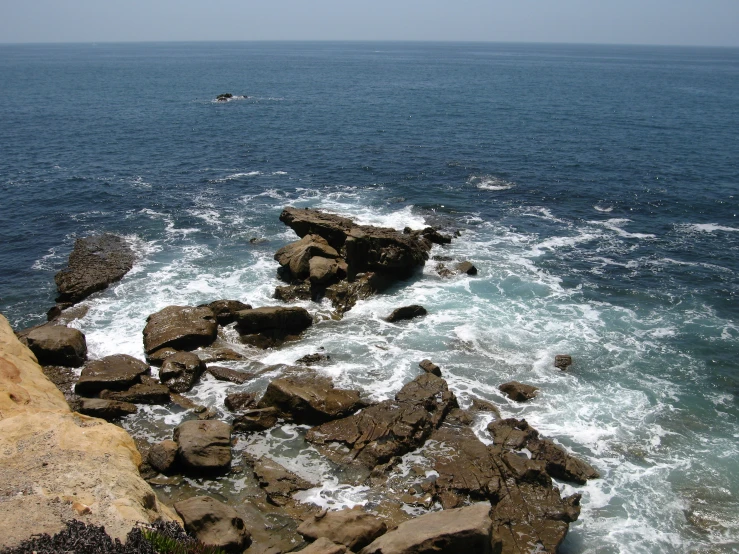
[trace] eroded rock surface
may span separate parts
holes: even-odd
[[[82,396],[92,396],[104,390],[124,390],[140,382],[141,376],[150,373],[150,367],[145,363],[131,356],[123,354],[118,354],[91,361],[86,364],[75,387],[75,392]]]
[[[305,537],[315,540],[324,537],[335,543],[341,544],[355,552],[366,546],[387,531],[387,524],[381,519],[360,509],[346,509],[342,510],[322,512],[304,521],[298,528],[298,532]]]
[[[231,426],[224,422],[216,420],[209,420],[205,421],[187,421],[181,424],[175,429],[174,438],[178,445],[178,459],[184,469],[193,474],[210,473],[221,473],[229,470],[231,463]]]
[[[186,530],[203,543],[221,548],[227,552],[240,553],[251,544],[251,535],[240,515],[231,507],[209,496],[199,496],[175,503],[174,508],[183,520]]]
[[[145,352],[149,355],[162,348],[169,347],[175,350],[189,351],[201,346],[208,346],[215,340],[218,326],[213,311],[206,307],[170,306],[149,316],[143,332]]]
[[[196,354],[189,352],[178,352],[165,360],[161,367],[159,374],[161,382],[169,388],[171,392],[182,393],[191,390],[206,370],[206,366]]]

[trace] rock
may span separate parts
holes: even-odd
[[[425,554],[429,553],[454,554],[465,552],[480,554],[491,554],[492,523],[490,517],[491,505],[485,501],[471,506],[428,513],[400,524],[396,529],[383,535],[361,550],[359,554]]]
[[[100,398],[138,404],[162,405],[170,403],[170,391],[167,387],[152,380],[153,382],[142,383],[134,385],[125,391],[113,391],[105,390],[100,392]]]
[[[207,371],[216,379],[222,381],[226,381],[238,384],[242,384],[254,378],[254,374],[239,371],[224,367],[216,366],[208,366]]]
[[[328,264],[332,263],[336,264],[335,259],[339,257],[339,253],[332,247],[328,243],[325,239],[318,235],[307,234],[298,241],[289,244],[279,249],[273,258],[281,265],[282,270],[286,277],[293,279],[303,280],[307,278],[311,275],[311,261],[314,257],[320,259],[327,260]]]
[[[537,395],[539,389],[536,387],[515,381],[510,381],[512,382],[505,383],[499,386],[499,390],[515,401],[522,402],[532,399]]]
[[[137,408],[134,404],[112,400],[93,398],[83,398],[78,409],[79,413],[102,419],[108,420],[108,421],[120,418],[137,412]]]
[[[206,370],[206,366],[195,353],[188,352],[178,352],[165,360],[161,367],[159,374],[161,382],[167,386],[172,392],[181,393],[191,390],[198,381],[203,372]]]
[[[324,292],[326,298],[330,300],[338,315],[342,315],[354,306],[358,300],[365,299],[378,292],[385,290],[395,282],[395,279],[390,276],[377,272],[370,272],[355,276],[354,280],[350,282],[345,280],[333,284],[327,287]]]
[[[206,364],[215,362],[226,361],[241,361],[245,359],[245,356],[229,347],[217,346],[216,347],[215,342],[213,346],[203,348],[196,351],[198,355]]]
[[[225,93],[223,94],[219,94],[216,98],[217,101],[221,101],[223,102],[227,101],[232,98],[233,98],[233,94],[231,93]]]
[[[309,270],[309,278],[312,285],[326,285],[336,280],[339,272],[339,265],[336,260],[318,256],[316,256],[310,259]]]
[[[572,365],[573,361],[571,355],[555,355],[554,366],[558,368],[563,371],[568,369],[568,367]]]
[[[497,418],[500,418],[501,416],[499,409],[496,405],[491,402],[474,397],[472,397],[471,402],[471,406],[470,410],[476,412],[487,412],[495,414]]]
[[[305,548],[299,551],[301,554],[347,554],[351,552],[344,546],[337,544],[324,537],[317,540]]]
[[[268,408],[248,409],[241,414],[234,418],[233,425],[234,431],[243,432],[263,431],[272,427],[277,423],[278,417],[278,412],[275,408],[269,407]]]
[[[360,509],[343,509],[345,510],[323,512],[304,521],[298,528],[298,533],[307,538],[315,540],[323,537],[329,539],[334,543],[341,544],[355,552],[368,545],[387,531],[387,525],[383,520]]]
[[[150,373],[150,367],[145,363],[131,356],[123,354],[118,354],[104,357],[98,360],[91,361],[86,364],[75,387],[75,392],[82,396],[92,396],[103,390],[124,390],[140,382],[141,376]]]
[[[185,421],[175,429],[174,438],[178,445],[178,459],[185,469],[192,473],[198,474],[203,473],[221,473],[229,470],[231,462],[231,426],[224,422],[216,420],[208,420],[204,421]]]
[[[371,469],[419,447],[441,422],[450,409],[458,407],[456,399],[444,380],[426,372],[403,387],[394,400],[388,400],[367,408],[354,415],[320,425],[309,430],[305,439],[317,446],[333,462],[346,464],[358,464]]]
[[[77,239],[68,262],[68,267],[56,274],[55,279],[59,294],[56,301],[76,303],[93,293],[107,288],[110,284],[119,280],[132,268],[135,260],[134,252],[126,242],[120,237],[106,233],[106,234]]]
[[[419,363],[419,367],[428,373],[430,373],[436,376],[441,377],[441,371],[438,365],[435,364],[428,359],[424,359]]]
[[[168,473],[174,468],[177,458],[178,446],[175,441],[167,439],[152,445],[147,454],[147,462],[151,467],[160,473]]]
[[[283,506],[292,501],[292,497],[295,492],[310,489],[316,485],[303,479],[291,472],[275,461],[263,456],[258,460],[254,462],[254,473],[258,480],[260,486],[266,493],[270,502],[278,506]]]
[[[300,333],[312,325],[312,318],[306,309],[298,307],[264,307],[237,312],[237,330],[243,335],[263,333],[268,335],[283,336]]]
[[[426,315],[428,310],[419,305],[411,305],[395,309],[385,320],[389,322],[396,322],[402,320],[407,320]]]
[[[313,292],[309,282],[305,282],[297,285],[277,286],[273,295],[274,298],[286,303],[298,301],[307,301],[313,299]]]
[[[494,444],[506,449],[519,450],[525,447],[529,440],[538,438],[538,432],[527,423],[526,420],[518,420],[514,418],[492,421],[487,428],[493,436],[494,440]]]
[[[330,360],[330,356],[326,354],[322,353],[314,353],[303,356],[294,362],[297,364],[311,366],[311,365],[324,363]]]
[[[312,372],[306,372],[301,374],[284,376],[273,380],[268,386],[258,405],[261,408],[274,407],[282,417],[300,423],[316,424],[347,416],[365,405],[360,399],[359,391],[353,390],[335,389],[331,379]]]
[[[24,341],[34,354],[41,365],[56,365],[72,367],[80,367],[84,362],[87,355],[87,349],[85,337],[79,330],[63,326],[46,324],[30,331],[25,337]]]
[[[251,544],[251,535],[240,515],[231,507],[208,496],[199,496],[175,503],[174,508],[183,520],[186,530],[204,544],[218,547],[227,552],[240,553]]]
[[[210,308],[198,307],[169,306],[160,311],[149,316],[143,332],[145,352],[150,354],[164,347],[170,347],[176,350],[192,350],[200,346],[208,346],[215,340],[217,333],[217,324],[213,312]]]
[[[465,274],[472,276],[477,275],[478,271],[476,267],[469,261],[465,261],[460,263],[456,264],[455,268],[457,272]]]
[[[83,318],[88,312],[90,307],[85,305],[77,306],[68,302],[58,303],[47,312],[47,320],[51,322],[52,321],[57,325],[67,325],[73,321]]]
[[[175,349],[170,347],[166,347],[156,350],[150,354],[146,354],[146,362],[154,366],[161,366],[166,359],[179,351]]]
[[[226,325],[236,321],[236,312],[252,308],[252,306],[237,300],[218,300],[208,304],[204,304],[197,307],[206,307],[211,309],[215,316],[219,325]]]
[[[432,243],[437,244],[448,244],[452,242],[451,237],[442,234],[438,232],[438,230],[431,227],[427,227],[421,231],[421,235],[427,240]]]
[[[249,392],[238,392],[236,393],[232,393],[226,396],[224,403],[226,407],[229,411],[236,412],[242,411],[248,408],[254,407],[256,403],[256,394]]]

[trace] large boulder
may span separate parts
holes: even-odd
[[[231,507],[213,498],[206,496],[199,496],[175,503],[174,508],[183,520],[186,530],[206,545],[215,546],[232,553],[240,553],[251,544],[251,535],[240,515]]]
[[[237,312],[237,330],[243,335],[264,333],[284,336],[292,334],[298,334],[312,325],[312,318],[306,309],[299,307],[264,307]]]
[[[144,338],[144,345],[147,355],[165,347],[169,347],[178,350],[192,350],[201,346],[208,346],[216,339],[218,326],[213,311],[206,307],[170,306],[149,316],[143,332]]]
[[[46,324],[31,330],[24,338],[24,341],[34,354],[41,365],[54,365],[76,367],[83,365],[87,355],[87,347],[85,337],[79,330],[59,325]]]
[[[356,552],[376,539],[387,531],[387,524],[378,517],[355,508],[336,511],[322,512],[305,520],[298,528],[298,532],[305,537],[314,540],[324,537],[329,539],[334,543],[343,544],[352,551]]]
[[[539,389],[537,387],[515,381],[510,381],[499,386],[499,390],[515,401],[522,402],[532,399],[537,395]]]
[[[190,473],[197,474],[221,473],[226,471],[230,468],[231,460],[231,426],[224,422],[216,420],[206,421],[187,421],[181,424],[175,429],[174,438],[178,445],[178,458],[183,467]]]
[[[195,353],[188,352],[179,352],[167,358],[163,363],[159,372],[160,381],[169,388],[171,392],[182,393],[191,390],[206,370],[206,366]]]
[[[56,274],[55,279],[59,294],[57,301],[77,303],[94,292],[105,289],[108,285],[121,279],[132,267],[135,260],[135,254],[125,240],[118,236],[106,233],[106,234],[77,239],[68,262],[68,267]]]
[[[489,503],[483,502],[467,507],[428,513],[400,524],[396,529],[383,535],[361,550],[359,554],[458,554],[464,552],[479,554],[492,554],[492,522],[490,516],[491,507]]]
[[[396,309],[385,319],[389,322],[395,322],[403,320],[407,320],[423,316],[427,314],[427,310],[423,307],[419,305],[408,305],[410,306],[404,306]]]
[[[133,414],[137,412],[137,408],[134,404],[130,403],[104,399],[94,398],[82,398],[77,411],[80,413],[109,421],[113,420]]]
[[[93,396],[103,390],[124,390],[129,388],[140,381],[142,375],[150,373],[150,367],[145,363],[131,356],[123,354],[118,354],[91,361],[86,364],[75,387],[75,392],[82,396]]]

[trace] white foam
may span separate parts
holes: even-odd
[[[473,175],[468,178],[468,184],[473,185],[482,190],[497,191],[502,191],[514,188],[516,184],[496,176],[490,175],[483,175],[479,176]]]
[[[589,221],[588,223],[602,226],[617,233],[620,236],[624,238],[649,239],[657,237],[654,234],[630,233],[624,230],[623,227],[630,223],[631,219],[621,218],[615,218],[602,221]]]
[[[725,232],[739,232],[739,228],[737,228],[715,224],[709,223],[711,224],[688,224],[680,225],[683,229],[688,230],[696,231],[706,233],[713,233],[718,231]]]
[[[597,204],[592,207],[597,211],[606,213],[610,213],[613,209],[613,206],[602,206]]]

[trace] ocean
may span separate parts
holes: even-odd
[[[599,469],[603,477],[584,486],[561,485],[567,493],[583,492],[582,512],[561,549],[565,553],[737,552],[739,542],[739,49],[478,43],[295,43],[243,43],[0,45],[0,310],[17,329],[42,322],[55,297],[54,273],[64,267],[75,238],[106,231],[124,235],[138,252],[138,262],[124,280],[86,300],[88,315],[72,324],[86,334],[91,358],[123,352],[143,359],[142,329],[148,315],[170,304],[194,305],[223,298],[270,306],[277,281],[274,251],[298,237],[277,219],[284,206],[315,207],[374,225],[420,228],[430,224],[461,235],[448,246],[435,246],[431,254],[474,262],[478,276],[441,278],[432,259],[416,276],[355,306],[341,321],[321,320],[300,341],[249,356],[264,363],[288,363],[323,346],[333,360],[325,369],[339,386],[358,388],[375,400],[387,399],[418,373],[417,363],[426,357],[438,364],[463,406],[473,395],[496,402],[505,417],[520,417]],[[366,502],[367,489],[343,484],[302,440],[305,428],[290,425],[244,442],[240,448],[269,454],[297,472],[313,472],[324,484],[307,495],[311,501],[333,507]],[[184,413],[156,406],[122,423],[138,438],[162,439]],[[506,399],[496,388],[512,378],[541,388],[538,398],[524,405]],[[222,410],[226,384],[206,379],[187,396]],[[430,315],[407,325],[390,325],[382,319],[397,306],[422,303]],[[234,478],[217,482],[225,498],[237,498],[245,485]],[[572,354],[575,364],[565,373],[552,366],[554,355]],[[329,314],[329,304],[304,303],[312,313]],[[221,92],[243,97],[215,103]],[[476,429],[488,443],[484,421]],[[266,380],[247,385],[258,391]]]

